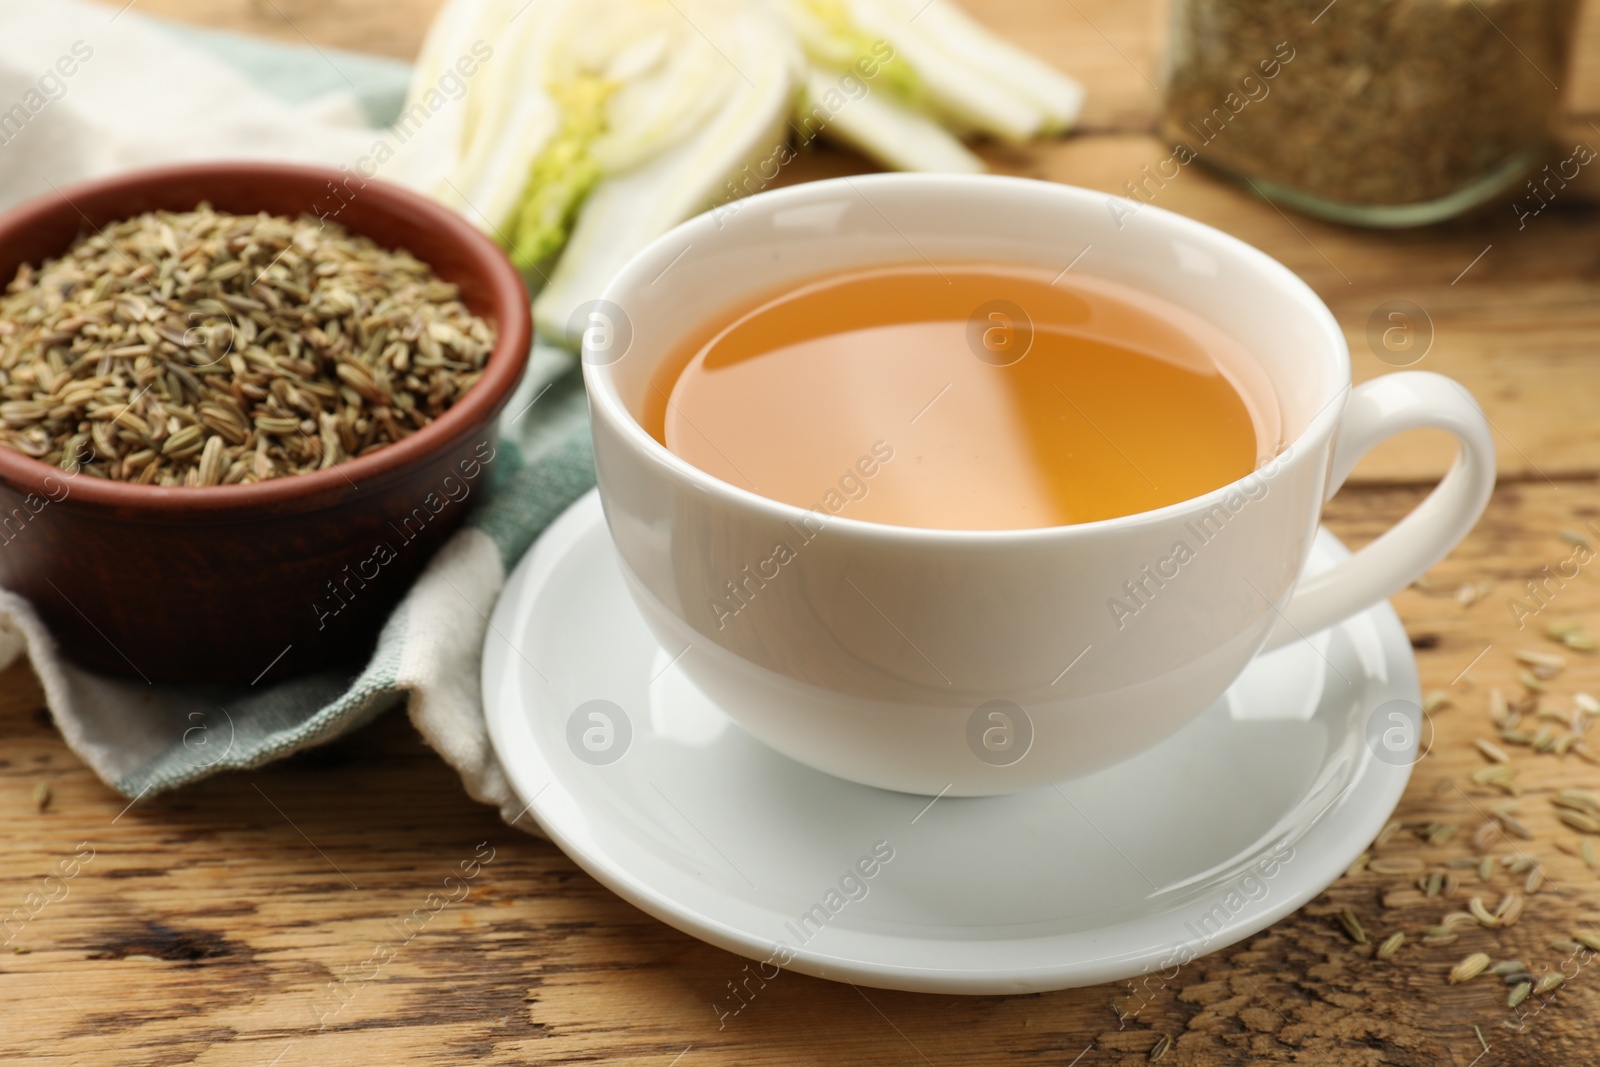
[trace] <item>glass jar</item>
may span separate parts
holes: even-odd
[[[1358,225],[1389,227],[1422,225],[1458,214],[1505,192],[1549,157],[1578,0],[1332,0],[1316,14],[1322,0],[1173,0],[1162,131],[1182,151],[1243,180],[1269,199],[1317,216]]]

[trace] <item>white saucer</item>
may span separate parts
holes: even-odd
[[[1242,939],[1301,906],[1336,878],[1383,827],[1409,778],[1417,729],[1392,731],[1396,708],[1415,716],[1421,692],[1408,639],[1388,604],[1256,662],[1203,717],[1149,752],[1092,776],[1013,796],[936,800],[854,785],[794,763],[747,736],[687,682],[674,659],[684,650],[659,648],[628,597],[595,493],[590,493],[553,524],[513,572],[493,615],[484,661],[483,688],[492,740],[512,783],[548,836],[591,875],[636,906],[681,930],[740,955],[816,976],[893,989],[970,994],[1025,993],[1105,982],[1165,969]],[[1311,566],[1321,570],[1346,553],[1334,536],[1321,532]]]

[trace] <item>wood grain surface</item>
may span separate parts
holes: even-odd
[[[1156,201],[1254,242],[1301,273],[1334,309],[1349,336],[1359,379],[1389,370],[1366,346],[1367,319],[1384,300],[1410,298],[1429,312],[1437,337],[1421,367],[1454,375],[1479,397],[1499,433],[1501,484],[1479,529],[1425,583],[1396,597],[1427,688],[1451,698],[1432,715],[1431,745],[1395,815],[1406,826],[1373,852],[1381,870],[1348,875],[1293,916],[1164,980],[1011,998],[930,996],[865,990],[785,972],[722,1027],[712,1006],[744,963],[648,918],[600,887],[551,845],[509,829],[472,800],[399,715],[287,762],[128,805],[77,762],[52,726],[26,666],[0,674],[0,912],[0,1052],[6,1064],[301,1065],[619,1062],[630,1064],[1144,1064],[1165,1039],[1164,1064],[1558,1065],[1600,1063],[1600,971],[1589,953],[1552,945],[1600,919],[1600,874],[1560,848],[1585,836],[1559,822],[1549,798],[1564,787],[1600,789],[1600,766],[1509,745],[1522,795],[1512,817],[1531,839],[1480,829],[1509,797],[1472,779],[1487,764],[1472,740],[1495,735],[1486,711],[1492,686],[1521,698],[1517,649],[1561,650],[1540,633],[1553,620],[1600,629],[1600,563],[1548,592],[1546,607],[1521,630],[1510,601],[1575,553],[1574,530],[1600,546],[1600,214],[1578,195],[1519,231],[1508,210],[1405,235],[1355,231],[1290,216],[1198,168],[1188,168]],[[1152,2],[990,0],[978,14],[1084,79],[1091,93],[1083,134],[1029,151],[989,150],[995,168],[1114,191],[1166,151],[1147,133],[1155,105],[1161,8]],[[415,50],[435,0],[142,0],[140,11],[284,38],[407,56]],[[1446,444],[1421,437],[1380,448],[1328,510],[1329,527],[1353,545],[1378,535],[1416,502],[1449,459]],[[1514,926],[1464,926],[1450,945],[1421,944],[1425,929],[1480,895],[1490,909],[1528,878],[1504,865],[1525,856],[1545,873]],[[1562,988],[1510,1010],[1498,976],[1448,984],[1449,968],[1473,951],[1568,975]],[[1600,112],[1600,4],[1587,5],[1568,102],[1578,131]],[[1570,666],[1547,684],[1546,705],[1570,710],[1576,691],[1600,694],[1600,657],[1569,651]],[[405,923],[462,863],[477,864],[467,895],[420,922]],[[801,161],[785,180],[863,169],[855,157],[825,152]],[[1414,883],[1432,870],[1457,876],[1454,896],[1429,898]],[[1376,944],[1395,931],[1408,938],[1391,960],[1375,959]],[[1428,823],[1457,827],[1450,839],[1429,845],[1415,832]],[[1489,882],[1463,865],[1486,854],[1496,859]],[[1368,940],[1356,944],[1337,917],[1348,908]]]

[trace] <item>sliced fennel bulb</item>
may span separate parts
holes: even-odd
[[[1082,105],[1082,88],[1074,81],[995,35],[948,0],[782,0],[784,11],[816,69],[850,71],[859,56],[879,51],[882,42],[894,52],[874,80],[894,97],[942,122],[1015,142],[1069,127]],[[867,152],[887,163],[890,152]]]
[[[803,145],[819,134],[849,145],[888,168],[976,172],[984,165],[958,138],[972,131],[1014,141],[1069,127],[1082,103],[1078,84],[1000,39],[947,0],[446,0],[418,60],[406,114],[420,119],[394,131],[400,145],[392,175],[456,208],[503,245],[532,281],[545,281],[534,307],[539,328],[550,339],[573,344],[572,312],[599,295],[617,267],[650,240],[685,218],[765,185],[737,180],[791,158],[790,133]],[[464,87],[455,73],[469,54],[484,59]],[[452,89],[448,106],[438,107],[445,84]]]
[[[904,103],[915,106],[922,102],[925,88],[917,71],[903,59],[894,56],[886,61],[882,59],[881,38],[875,38],[856,22],[846,0],[781,0],[790,23],[814,67],[844,72],[858,69],[856,65],[864,60],[874,63],[873,78]]]
[[[508,233],[502,235],[517,266],[530,273],[565,244],[582,204],[606,175],[624,172],[686,139],[729,90],[730,73],[690,18],[725,18],[730,10],[728,4],[690,4],[693,14],[678,7],[679,0],[590,0],[562,6],[547,22],[551,40],[562,45],[547,51],[542,80],[559,116],[560,126],[535,155]]]
[[[726,44],[744,61],[729,70],[735,76],[717,106],[693,134],[637,166],[601,181],[584,204],[567,248],[534,305],[536,326],[547,336],[575,346],[582,328],[572,329],[573,312],[598,296],[617,269],[645,244],[678,223],[724,200],[729,176],[768,157],[788,142],[787,120],[792,109],[800,59],[791,37],[775,19],[747,18],[721,25]]]
[[[431,25],[418,56],[397,127],[406,133],[395,154],[400,163],[393,169],[399,179],[414,188],[437,196],[444,178],[451,173],[460,156],[460,147],[466,139],[471,105],[478,102],[475,98],[465,102],[470,106],[446,108],[413,129],[410,117],[427,110],[424,98],[429,89],[437,90],[440,79],[460,56],[470,55],[475,36],[494,0],[448,0]]]
[[[406,148],[413,149],[405,162],[409,183],[459,211],[502,241],[535,161],[562,128],[561,108],[537,71],[545,66],[551,24],[562,10],[578,0],[553,0],[522,7],[520,0],[453,0],[433,25],[422,54],[433,66],[419,65],[413,79],[413,96],[435,85],[440,75],[477,39],[492,43],[493,55],[473,77],[464,98],[441,110]],[[460,22],[447,20],[459,10]]]
[[[559,131],[545,143],[534,161],[509,227],[509,235],[502,235],[517,266],[525,272],[537,270],[539,264],[562,247],[580,204],[602,177],[602,169],[592,152],[594,142],[605,127],[605,104],[613,88],[605,79],[591,76],[575,78],[559,86],[553,95],[563,123]]]
[[[1082,86],[1029,53],[1004,41],[951,2],[937,0],[922,7],[922,0],[878,0],[899,8],[908,26],[916,25],[948,53],[959,56],[976,70],[1037,108],[1044,119],[1034,134],[1063,131],[1071,126],[1080,112],[1085,95]]]
[[[843,105],[831,114],[823,131],[831,138],[852,147],[886,167],[899,170],[968,173],[983,172],[984,162],[928,115],[884,94],[868,93]],[[806,76],[806,100],[822,99],[836,86],[838,74],[813,67]],[[808,109],[802,102],[802,121]]]
[[[761,57],[748,51],[749,23],[770,28],[754,36],[775,40],[779,22],[765,0],[449,0],[426,40],[413,82],[413,99],[426,92],[476,40],[493,40],[494,57],[475,77],[465,98],[434,116],[405,149],[404,179],[467,215],[504,245],[524,271],[534,272],[565,244],[581,203],[605,177],[637,167],[695,137],[729,101],[757,89],[727,57],[737,55],[754,65]],[[783,77],[794,80],[794,63],[783,62]]]

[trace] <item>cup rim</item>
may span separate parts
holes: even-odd
[[[479,380],[438,418],[396,442],[328,468],[250,484],[197,487],[148,485],[93,477],[83,478],[11,449],[0,446],[0,480],[25,492],[50,495],[47,479],[73,478],[71,498],[76,506],[118,510],[144,516],[194,516],[224,512],[231,519],[270,514],[286,508],[312,508],[330,498],[360,493],[366,487],[385,483],[450,446],[501,411],[520,379],[532,340],[531,314],[524,282],[503,251],[459,214],[400,185],[368,178],[359,194],[371,205],[380,205],[413,232],[433,231],[435,244],[452,246],[482,290],[496,326],[496,337]],[[342,172],[325,166],[231,160],[150,167],[81,182],[35,198],[0,214],[0,248],[61,223],[63,217],[93,228],[152,208],[141,205],[196,188],[209,189],[215,202],[234,189],[264,182],[317,194],[348,177]],[[184,207],[157,205],[156,210],[190,210],[193,202]],[[366,232],[358,222],[347,227],[356,235]],[[228,195],[224,210],[238,210]]]
[[[1292,463],[1313,453],[1317,444],[1332,437],[1352,387],[1348,343],[1329,307],[1299,275],[1263,251],[1215,227],[1162,208],[1078,186],[1008,175],[978,174],[882,173],[826,179],[756,193],[740,200],[742,212],[754,205],[771,212],[846,190],[862,195],[857,185],[887,189],[941,185],[973,195],[992,195],[1008,189],[1048,190],[1076,201],[1121,202],[1190,238],[1228,249],[1308,299],[1307,310],[1330,342],[1334,390],[1298,435],[1284,445],[1277,458]],[[1079,523],[1038,527],[970,530],[888,524],[827,513],[827,528],[868,538],[915,541],[932,546],[1008,546],[1047,539],[1084,538],[1165,522],[1188,512],[1209,510],[1261,474],[1259,468],[1204,494],[1145,511]],[[611,363],[590,360],[586,346],[581,361],[592,414],[609,419],[628,443],[669,474],[706,493],[767,514],[776,522],[797,522],[815,511],[767,497],[709,474],[670,451],[643,427],[617,393]],[[709,243],[719,232],[713,209],[681,223],[634,254],[612,278],[598,299],[625,307],[626,291],[657,278],[694,243]]]

